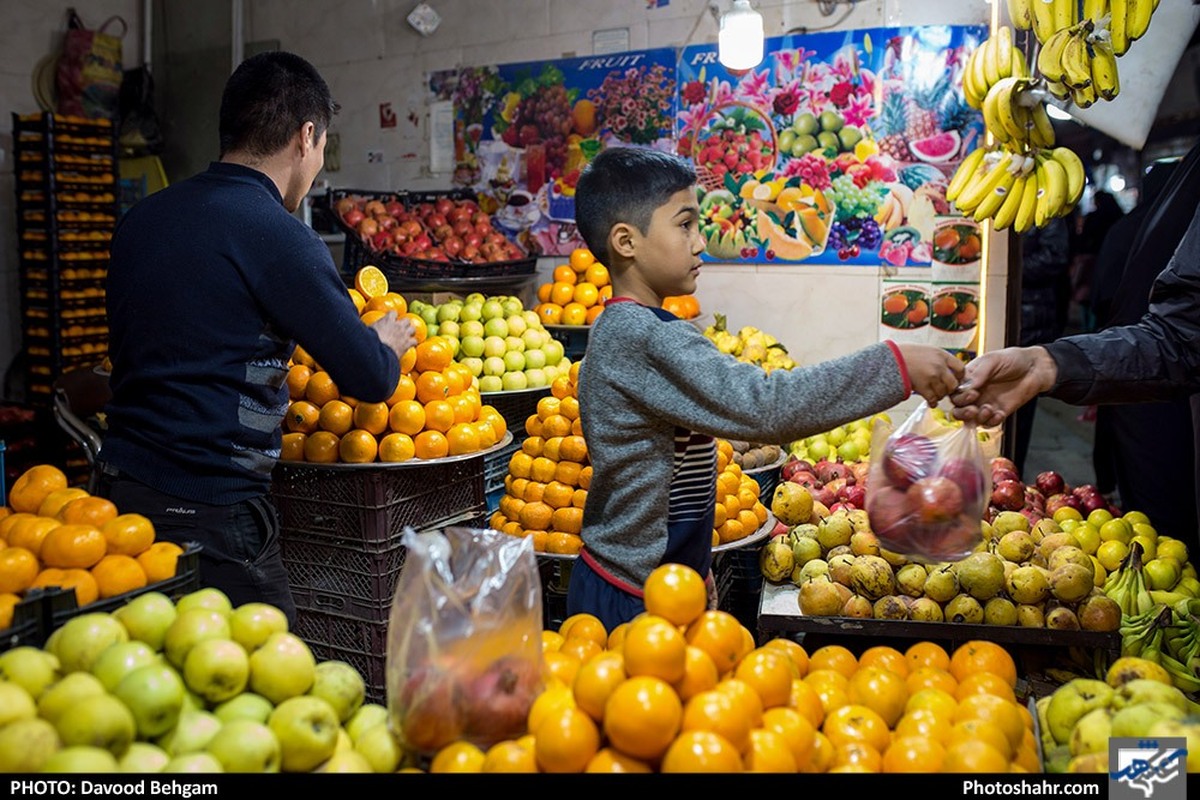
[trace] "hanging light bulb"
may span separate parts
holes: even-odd
[[[764,39],[763,20],[761,15],[751,7],[750,0],[733,0],[732,8],[720,17],[718,43],[718,59],[722,65],[731,70],[748,70],[758,65],[763,60]]]

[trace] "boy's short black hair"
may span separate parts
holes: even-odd
[[[577,183],[575,201],[577,226],[582,237],[594,256],[602,263],[609,264],[608,237],[614,225],[625,222],[646,233],[653,213],[675,193],[693,187],[697,180],[694,166],[690,161],[669,153],[639,147],[611,147],[602,151],[586,166]]]
[[[281,150],[304,123],[310,121],[315,124],[314,143],[323,134],[339,107],[333,100],[328,86],[315,67],[303,58],[289,52],[271,51],[254,55],[241,63],[228,80],[224,89],[219,112],[220,153],[243,152],[263,158]]]

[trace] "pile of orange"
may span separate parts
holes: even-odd
[[[596,260],[591,251],[585,248],[577,248],[570,253],[568,263],[555,267],[552,281],[541,284],[537,291],[538,304],[534,308],[543,324],[583,326],[591,324],[602,311],[605,303],[612,295],[612,288],[607,268]]]
[[[182,548],[168,541],[156,541],[153,524],[141,514],[121,513],[110,500],[88,494],[83,488],[69,487],[65,474],[55,465],[41,464],[29,468],[15,481],[8,495],[8,505],[0,507],[0,630],[11,625],[13,608],[30,589],[57,587],[74,591],[78,608],[174,577]]]
[[[371,324],[393,310],[413,321],[418,343],[401,357],[401,374],[393,394],[384,401],[369,404],[341,394],[330,375],[297,345],[287,377],[290,402],[284,421],[281,460],[320,463],[396,463],[414,459],[434,459],[477,452],[497,444],[508,430],[505,420],[495,407],[483,403],[476,379],[467,366],[455,361],[451,343],[443,337],[429,336],[426,321],[409,310],[405,297],[388,289],[386,277],[376,267],[364,267],[356,274],[356,286],[349,291],[364,324]]]
[[[646,613],[609,631],[597,617],[584,613],[567,618],[557,630],[543,631],[544,691],[531,703],[525,736],[483,745],[456,740],[433,755],[429,772],[613,772],[954,773],[1041,772],[1032,714],[1013,699],[1015,667],[1011,654],[992,642],[972,641],[950,652],[934,642],[918,641],[904,650],[877,644],[856,655],[844,646],[829,644],[810,653],[792,638],[774,638],[761,645],[737,618],[720,610],[707,610],[704,580],[692,569],[669,563],[654,571],[644,585]],[[913,678],[920,672],[941,676],[943,688],[935,688]],[[967,671],[992,677],[962,690]]]
[[[733,448],[729,440],[717,439],[717,499],[714,516],[713,546],[739,540],[756,533],[768,520],[768,510],[760,499],[760,486],[754,478],[744,473],[739,464],[733,460]]]
[[[567,375],[560,376],[551,384],[551,394],[539,400],[535,412],[528,417],[525,424],[526,437],[519,450],[512,455],[504,482],[505,492],[488,521],[491,528],[510,535],[531,537],[535,551],[562,554],[577,554],[582,546],[581,532],[583,512],[592,471],[579,417],[579,404],[577,394],[578,362],[571,364]]]

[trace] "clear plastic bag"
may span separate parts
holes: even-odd
[[[955,426],[938,421],[927,404],[921,403],[895,431],[879,422],[873,432],[866,498],[867,516],[882,548],[919,560],[938,562],[962,560],[984,540],[981,525],[987,502],[985,461],[974,424]]]
[[[418,533],[408,530],[401,539],[408,551],[391,606],[386,663],[387,699],[391,728],[408,751],[428,757],[455,740],[465,740],[485,748],[499,741],[524,735],[529,708],[542,689],[541,663],[543,622],[541,582],[531,539],[484,530],[451,527],[444,530]]]

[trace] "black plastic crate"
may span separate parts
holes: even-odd
[[[571,558],[553,558],[541,556],[537,558],[542,588],[543,626],[545,630],[557,631],[566,619],[567,593],[572,568],[575,560]]]
[[[759,562],[760,546],[726,551],[715,554],[712,567],[718,595],[718,608],[732,614],[751,631],[756,631],[758,610],[761,598],[763,579]]]
[[[44,590],[34,590],[23,597],[13,608],[12,621],[8,628],[0,630],[0,652],[22,646],[41,647],[48,635],[44,628],[46,619]]]
[[[295,623],[290,630],[307,643],[317,661],[340,660],[353,665],[364,678],[367,702],[386,704],[386,662],[388,623],[386,618],[382,621],[368,621],[315,610],[298,608]]]
[[[505,478],[508,474],[510,461],[514,453],[521,449],[524,436],[518,437],[514,436],[513,440],[509,445],[485,456],[484,465],[484,481],[485,494],[490,495],[497,490],[503,491]]]
[[[379,552],[391,548],[406,528],[421,529],[485,506],[484,475],[484,456],[418,465],[367,467],[340,467],[280,461],[273,474],[272,498],[279,512],[283,530],[310,542],[349,545],[368,552]]]
[[[585,355],[590,326],[571,326],[548,324],[546,328],[554,338],[564,345],[564,355],[573,361],[577,361]]]
[[[525,424],[529,416],[537,413],[538,402],[551,394],[551,386],[529,389],[485,393],[481,394],[482,402],[495,408],[504,417],[508,430],[513,433],[514,443],[519,446],[521,441],[526,437]]]

